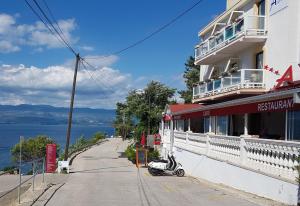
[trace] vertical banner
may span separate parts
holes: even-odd
[[[47,173],[51,173],[55,172],[56,168],[56,144],[47,144],[46,147],[46,171]]]

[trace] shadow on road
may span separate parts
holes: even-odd
[[[99,171],[100,172],[104,170],[104,171],[108,169],[114,169],[123,168],[127,168],[131,166],[127,165],[126,166],[110,167],[99,168],[84,170],[71,171],[70,173],[91,173]],[[120,171],[106,171],[109,172],[122,172]]]

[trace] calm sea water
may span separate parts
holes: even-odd
[[[0,124],[0,169],[4,167],[12,164],[11,160],[10,151],[13,145],[19,142],[19,136],[24,136],[26,140],[26,138],[33,137],[39,135],[46,135],[54,139],[61,147],[62,150],[65,144],[65,140],[67,125],[48,125],[26,124]],[[114,134],[114,128],[96,125],[72,125],[71,141],[72,144],[78,136],[84,135],[86,137],[90,137],[95,133],[99,131],[107,133],[109,136]]]

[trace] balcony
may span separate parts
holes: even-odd
[[[174,146],[177,148],[189,151],[196,154],[202,155],[225,162],[254,171],[261,173],[295,182],[298,176],[298,172],[296,168],[299,164],[299,159],[300,143],[298,142],[285,141],[250,138],[244,138],[232,136],[203,134],[198,133],[174,131]]]
[[[193,89],[193,102],[206,101],[214,100],[215,99],[222,98],[238,94],[259,94],[265,92],[264,71],[263,69],[242,69],[221,78],[200,84],[196,85]]]
[[[203,42],[198,45],[195,50],[195,64],[201,65],[207,65],[212,64],[224,58],[231,56],[235,53],[239,51],[243,50],[250,46],[254,43],[260,43],[265,41],[267,33],[266,26],[266,20],[265,16],[245,16],[243,15],[239,18],[238,18],[232,23],[226,26],[220,30]]]

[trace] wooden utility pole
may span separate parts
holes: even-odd
[[[68,125],[66,139],[65,152],[64,157],[64,161],[67,161],[68,157],[68,153],[70,138],[72,122],[73,107],[74,103],[74,98],[75,94],[76,86],[77,73],[80,59],[79,53],[78,55],[77,53],[76,57],[75,72],[74,70],[73,84],[71,97],[70,106],[68,121]]]

